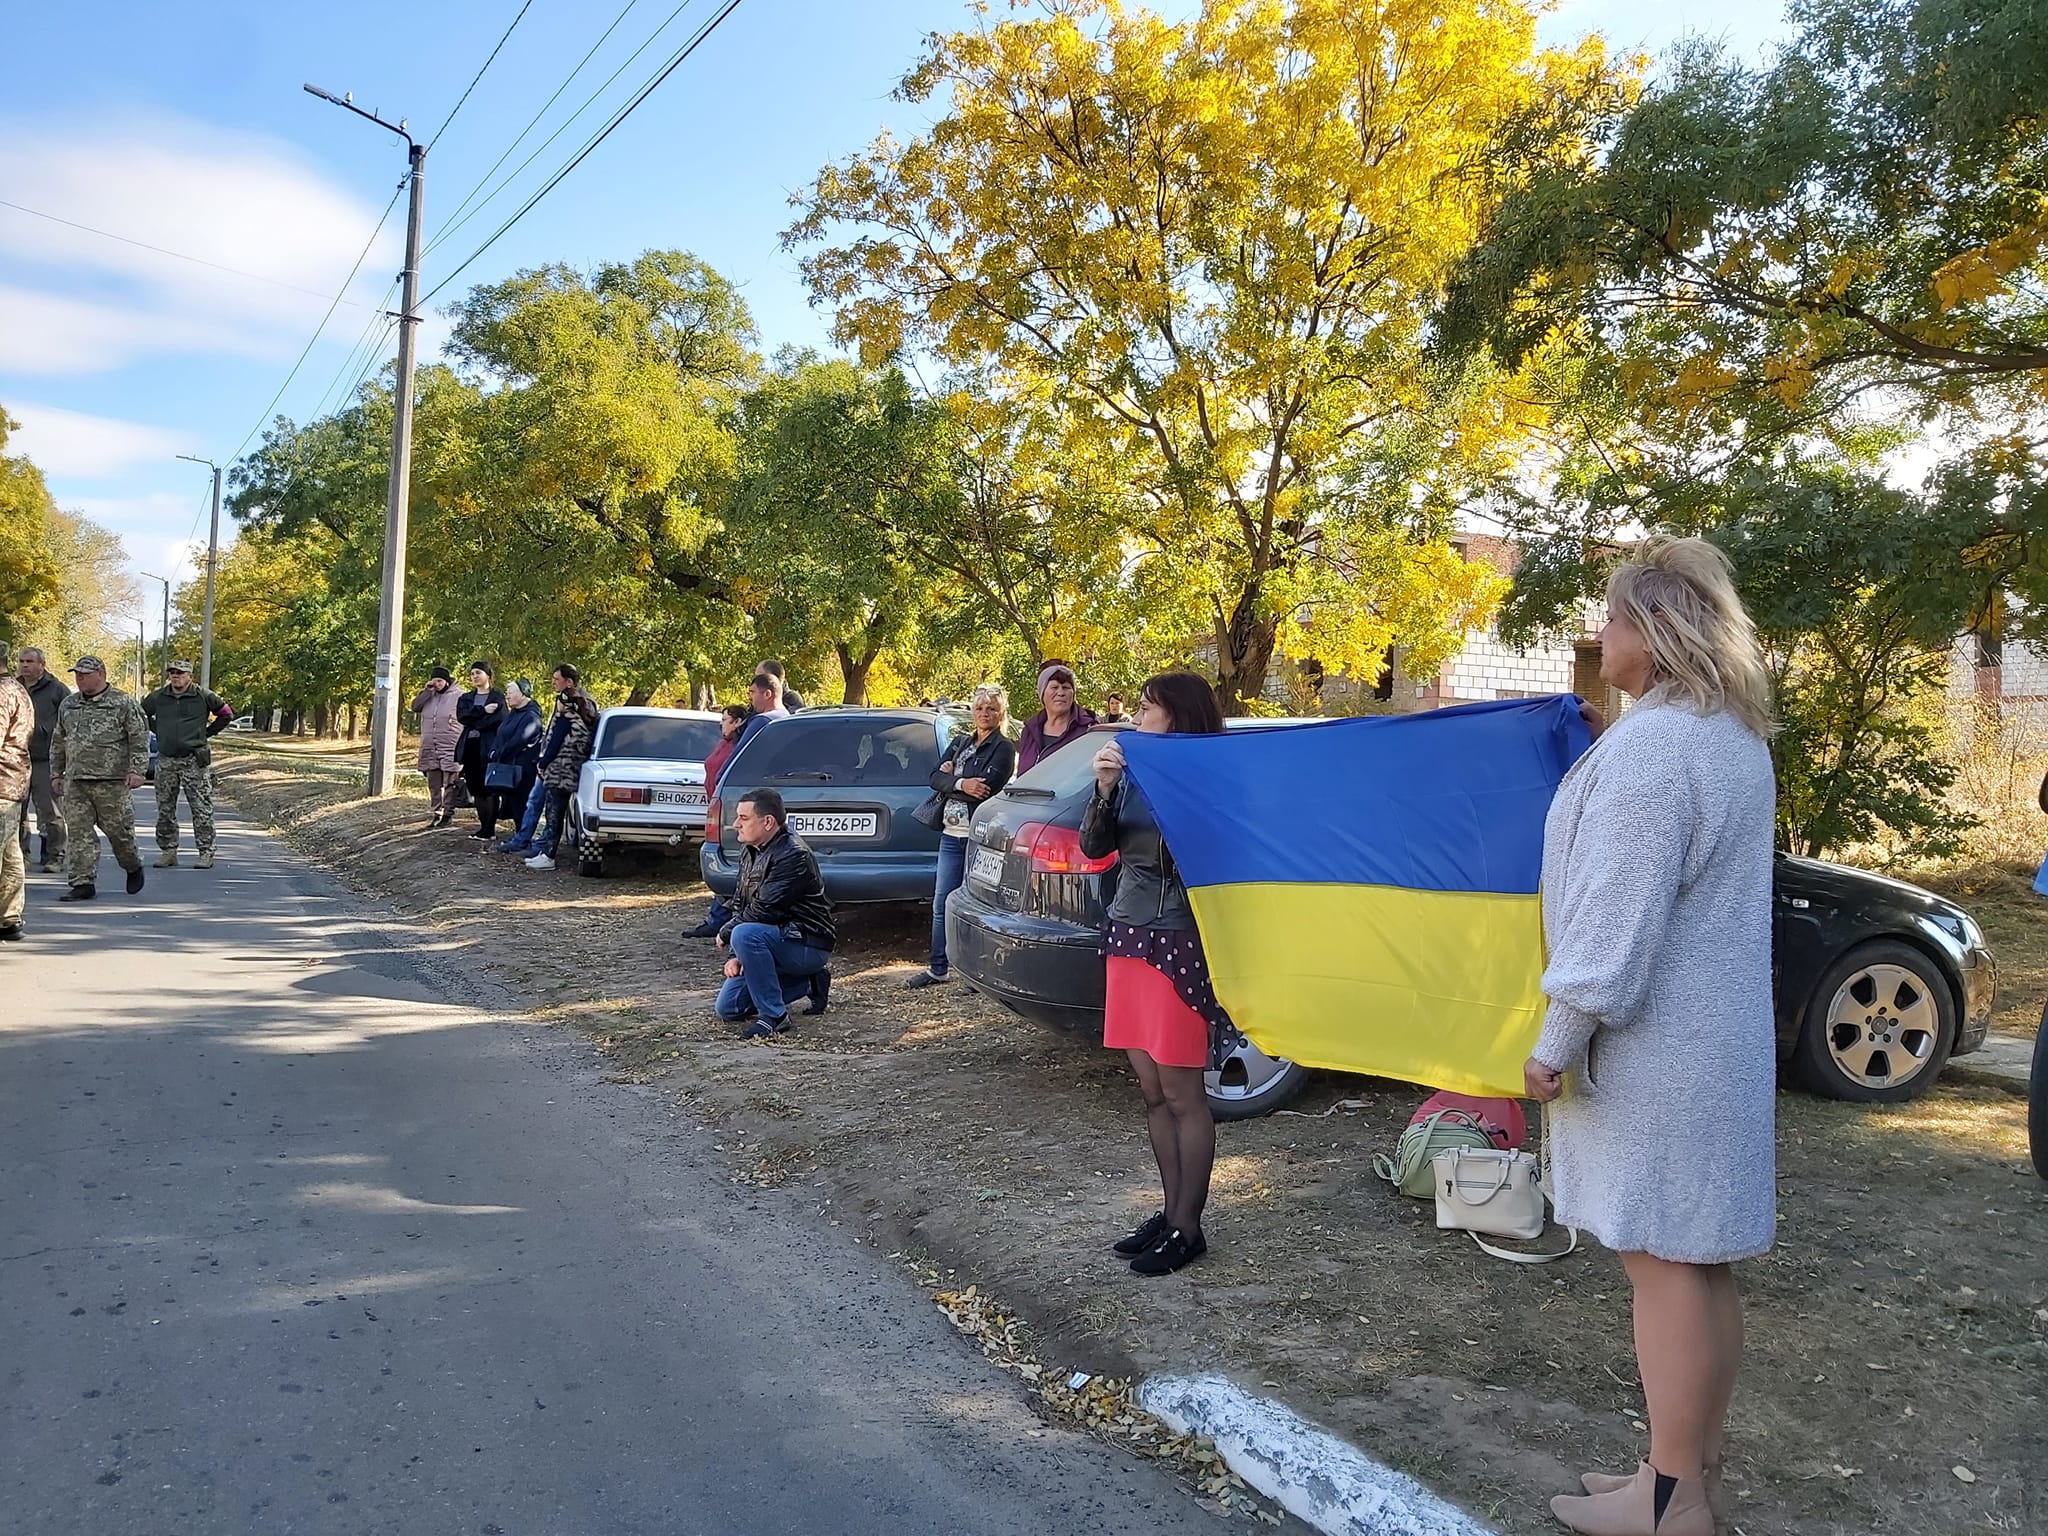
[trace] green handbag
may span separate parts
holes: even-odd
[[[1404,1129],[1394,1155],[1374,1154],[1373,1171],[1408,1197],[1431,1200],[1435,1197],[1433,1160],[1438,1152],[1455,1149],[1492,1149],[1497,1145],[1477,1118],[1462,1110],[1450,1108],[1435,1112]]]

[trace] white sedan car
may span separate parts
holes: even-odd
[[[720,716],[717,712],[625,706],[603,710],[598,722],[591,756],[581,769],[577,791],[570,807],[568,837],[573,842],[581,875],[601,876],[606,850],[623,843],[634,842],[680,848],[691,833],[702,837],[707,807],[704,761],[720,738]]]

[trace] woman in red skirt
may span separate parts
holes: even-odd
[[[1169,1274],[1207,1252],[1201,1224],[1214,1157],[1214,1123],[1203,1085],[1215,1035],[1232,1028],[1211,990],[1206,960],[1184,888],[1151,810],[1125,777],[1122,752],[1112,738],[1095,755],[1096,790],[1079,831],[1082,850],[1091,859],[1118,854],[1118,885],[1108,910],[1104,1044],[1128,1052],[1138,1079],[1164,1193],[1163,1209],[1114,1246],[1140,1275]],[[1171,672],[1147,679],[1140,692],[1134,727],[1145,733],[1211,734],[1224,730],[1214,689],[1195,673]]]

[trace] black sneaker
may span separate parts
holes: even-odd
[[[808,1002],[804,1013],[812,1016],[824,1014],[827,1010],[832,979],[832,974],[829,966],[811,976],[808,994]]]
[[[1113,1251],[1129,1258],[1146,1252],[1155,1246],[1168,1233],[1169,1225],[1163,1209],[1151,1217],[1131,1234],[1113,1244]]]
[[[0,926],[0,942],[15,942],[22,941],[24,937],[23,925],[17,924],[10,925]]]
[[[681,936],[686,939],[711,939],[716,938],[720,930],[718,926],[707,921],[699,924],[694,928],[684,932]]]
[[[1199,1230],[1190,1237],[1176,1228],[1168,1231],[1158,1243],[1132,1260],[1129,1267],[1135,1273],[1148,1276],[1162,1275],[1174,1272],[1206,1253],[1206,1242]]]
[[[950,979],[949,975],[937,974],[928,970],[911,977],[905,986],[910,989],[921,989],[945,983]]]
[[[97,896],[96,885],[92,883],[74,884],[58,900],[62,902],[72,902],[92,900]]]
[[[741,1034],[742,1039],[749,1040],[769,1038],[787,1031],[789,1027],[787,1014],[774,1020],[756,1018]]]
[[[126,893],[132,895],[140,893],[143,889],[145,884],[145,877],[143,869],[139,866],[135,869],[127,872],[125,884]]]

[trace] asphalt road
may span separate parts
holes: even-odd
[[[367,910],[268,835],[223,812],[218,868],[152,871],[143,896],[128,899],[108,858],[94,905],[57,906],[58,877],[32,876],[27,942],[0,949],[0,1527],[37,1536],[219,1532],[559,1536],[635,1533],[1120,1533],[1216,1530],[1219,1522],[1149,1466],[1040,1422],[893,1267],[788,1198],[734,1187],[704,1131],[675,1116],[658,1095],[606,1085],[578,1043],[489,1012],[488,978],[445,973],[430,940]]]

